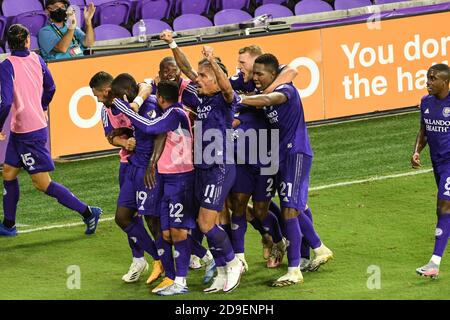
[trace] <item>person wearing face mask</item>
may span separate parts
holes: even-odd
[[[49,17],[48,24],[39,31],[38,38],[39,46],[42,57],[47,61],[59,59],[63,59],[82,56],[84,55],[83,51],[94,44],[95,38],[92,23],[92,19],[96,10],[92,2],[84,10],[85,26],[86,34],[77,26],[77,22],[74,10],[69,9],[70,3],[68,0],[47,0],[45,4],[46,11]]]

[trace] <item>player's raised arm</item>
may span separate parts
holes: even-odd
[[[412,168],[417,169],[421,167],[420,158],[420,154],[421,152],[427,144],[427,138],[425,132],[425,128],[423,124],[421,124],[421,126],[417,136],[414,149],[413,154],[411,158],[411,162]]]
[[[181,71],[190,79],[195,82],[197,77],[197,73],[191,66],[189,61],[186,56],[177,45],[173,37],[172,31],[168,30],[164,30],[160,35],[160,39],[164,41],[169,44],[177,64]]]
[[[221,64],[220,59],[215,58],[211,47],[205,46],[202,51],[203,55],[209,62],[214,73],[219,87],[226,102],[231,103],[234,97],[234,92],[230,82],[228,78],[228,75],[224,72],[222,68],[219,64]]]
[[[286,102],[287,101],[287,97],[282,93],[278,92],[275,92],[267,94],[262,94],[250,96],[242,95],[240,96],[241,100],[240,103],[258,108],[262,108],[266,106],[270,106],[282,104]]]

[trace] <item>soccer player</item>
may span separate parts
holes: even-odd
[[[193,139],[190,121],[188,115],[183,109],[182,103],[178,103],[179,87],[175,81],[162,81],[158,83],[157,92],[158,105],[163,111],[162,115],[153,120],[148,120],[134,113],[125,102],[118,99],[114,100],[114,106],[129,117],[135,127],[147,134],[156,135],[167,133],[163,152],[160,158],[153,158],[150,164],[153,175],[158,172],[158,182],[163,195],[160,200],[160,211],[161,227],[164,239],[167,243],[173,243],[176,270],[174,284],[157,292],[158,295],[166,296],[187,293],[188,289],[186,282],[190,255],[190,245],[188,239],[188,231],[195,227],[195,212],[191,193],[194,187],[194,171],[192,155]],[[156,177],[151,180],[156,181]]]
[[[290,243],[287,249],[288,265],[288,272],[274,282],[273,286],[285,286],[303,282],[303,277],[300,268],[300,248],[302,236],[298,217],[306,208],[308,192],[309,176],[313,154],[309,141],[303,110],[298,90],[291,84],[284,84],[276,88],[273,93],[250,96],[241,96],[241,103],[259,108],[263,108],[273,129],[278,129],[280,137],[279,144],[279,169],[275,179],[278,193],[280,197],[285,236]],[[253,72],[253,79],[258,90],[262,92],[270,86],[278,75],[279,65],[277,58],[271,54],[263,54],[255,60]],[[331,251],[322,244],[318,250],[319,254],[315,257],[321,256],[327,252],[327,260],[332,257]]]
[[[86,226],[85,234],[91,234],[95,233],[102,210],[97,207],[91,207],[82,202],[65,187],[51,180],[49,173],[54,170],[54,164],[50,154],[46,147],[48,132],[46,112],[55,92],[55,85],[51,73],[42,59],[34,53],[29,51],[30,45],[30,34],[27,28],[16,23],[7,30],[7,42],[12,51],[12,55],[0,64],[1,103],[0,108],[0,132],[11,109],[12,109],[11,127],[2,174],[3,178],[4,192],[3,201],[4,219],[0,226],[0,235],[7,236],[15,236],[17,232],[15,225],[17,205],[19,200],[19,184],[17,178],[21,168],[25,169],[29,174],[36,189],[54,198],[62,205],[77,212],[81,215]],[[1,141],[6,140],[6,135],[1,131],[0,136]]]
[[[119,153],[120,158],[119,177],[119,186],[121,187],[125,179],[126,172],[128,167],[128,159],[137,144],[134,138],[130,120],[123,114],[114,115],[110,107],[112,103],[110,95],[111,89],[111,84],[114,78],[108,72],[100,71],[91,78],[89,85],[98,101],[103,103],[102,112],[102,119],[105,135],[111,145],[122,148]],[[137,282],[144,271],[148,270],[148,264],[144,257],[144,250],[136,243],[132,239],[128,237],[129,244],[132,254],[132,262],[128,272],[121,279],[128,283]],[[152,87],[142,83],[139,86],[139,92],[138,97],[134,99],[139,102],[147,99]],[[153,261],[153,268],[150,277],[155,279],[159,277],[163,271],[163,268],[160,260]],[[147,221],[151,232],[154,237],[158,237],[158,232],[155,232],[154,221]],[[142,224],[142,216],[136,215],[134,219],[136,223]],[[133,109],[138,110],[140,106],[136,105]]]
[[[134,216],[136,212],[141,215],[145,216],[148,222],[148,217],[154,217],[154,220],[159,220],[158,212],[155,200],[157,196],[158,189],[149,190],[144,184],[145,172],[153,151],[156,136],[147,134],[135,128],[134,132],[136,141],[136,146],[133,154],[128,157],[129,164],[126,173],[125,178],[118,197],[116,215],[115,220],[119,227],[138,245],[153,257],[155,261],[160,260],[154,241],[149,235],[142,223],[137,223]],[[128,74],[121,74],[115,78],[111,84],[111,97],[123,99],[125,95],[127,101],[133,101],[138,93],[138,85],[132,76]],[[139,114],[150,119],[157,117],[157,101],[152,97],[148,97],[139,108]],[[112,114],[117,115],[120,113],[113,110]],[[162,281],[169,282],[169,278]]]
[[[450,69],[448,65],[444,64],[436,64],[429,68],[427,75],[427,89],[429,94],[422,98],[420,107],[421,113],[421,124],[419,132],[417,136],[413,154],[411,160],[412,167],[417,168],[421,167],[420,154],[427,144],[429,145],[431,159],[436,183],[438,188],[436,214],[437,212],[437,222],[435,236],[435,244],[433,254],[429,262],[425,265],[416,269],[417,273],[422,276],[434,278],[438,277],[440,262],[448,242],[450,234],[450,129],[449,131],[450,103],[449,85],[450,79]]]

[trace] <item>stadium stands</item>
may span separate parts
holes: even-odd
[[[172,30],[172,28],[166,22],[154,19],[144,19],[143,21],[145,22],[146,28],[146,33],[149,35],[154,34],[158,34],[164,30],[169,29],[167,30]],[[138,36],[139,31],[138,29],[139,21],[133,25],[132,30],[132,35],[134,36]]]
[[[369,0],[335,0],[334,5],[335,10],[343,10],[361,7],[370,6],[372,5],[372,2]]]
[[[97,0],[98,2],[102,1],[104,3],[97,5],[96,12],[94,18],[94,25],[113,24],[119,25],[126,24],[128,21],[131,8],[131,3],[127,0],[117,0],[110,2],[106,2],[106,3],[102,0]]]
[[[180,1],[181,3],[181,14],[199,14],[199,15],[208,13],[210,6],[211,1],[209,0],[191,0],[187,1]]]
[[[36,36],[30,36],[30,49],[33,50],[37,50],[39,49],[38,40]],[[5,47],[5,52],[10,52],[10,50],[8,45],[6,42]]]
[[[249,10],[250,2],[250,0],[217,0],[216,3],[216,10],[219,11],[226,9],[230,9]]]
[[[177,17],[173,22],[173,30],[176,31],[198,28],[209,27],[213,26],[212,22],[207,18],[203,16],[199,15],[191,14],[187,14]]]
[[[214,17],[214,25],[218,26],[221,25],[231,24],[238,23],[252,19],[252,16],[248,13],[244,11],[236,9],[226,9],[216,13]]]
[[[146,0],[142,1],[138,1],[136,8],[135,21],[137,21],[140,19],[156,19],[160,20],[169,18],[172,8],[172,2],[168,0]]]
[[[3,35],[5,31],[6,27],[7,21],[6,17],[4,17],[0,16],[0,39],[3,39]]]

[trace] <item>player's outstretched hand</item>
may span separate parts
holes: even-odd
[[[134,151],[134,150],[136,146],[136,142],[135,138],[131,137],[132,138],[128,138],[126,144],[125,148],[126,150],[131,152]]]
[[[164,41],[168,44],[170,44],[173,40],[173,34],[171,30],[163,30],[160,35],[160,39]]]
[[[149,189],[153,189],[156,185],[156,163],[155,165],[151,164],[151,166],[150,164],[146,170],[146,173],[144,178],[144,182],[145,186]]]
[[[214,59],[214,49],[210,46],[203,46],[202,51],[202,55],[210,61],[213,59]]]
[[[416,152],[412,155],[411,160],[411,164],[413,169],[419,169],[421,166],[420,158],[420,154]]]
[[[5,141],[7,137],[5,133],[1,132],[0,133],[0,141]]]

